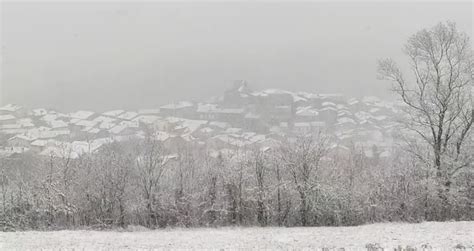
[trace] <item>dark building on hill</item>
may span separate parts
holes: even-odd
[[[249,104],[253,102],[253,99],[252,92],[248,86],[247,82],[243,80],[237,80],[239,81],[234,81],[232,88],[226,91],[223,98],[222,106],[228,108],[237,108],[242,107]]]

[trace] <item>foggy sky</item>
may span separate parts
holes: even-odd
[[[242,2],[238,3],[52,3],[2,3],[1,25],[3,103],[11,102],[33,107],[55,108],[60,110],[81,109],[102,110],[120,108],[134,109],[155,107],[176,100],[198,100],[222,94],[234,80],[246,79],[254,89],[277,88],[315,92],[341,92],[351,96],[374,95],[387,97],[389,84],[376,80],[376,59],[383,57],[391,57],[403,62],[402,46],[410,35],[423,28],[432,26],[441,21],[454,20],[460,29],[472,35],[472,3],[374,3],[260,3]]]

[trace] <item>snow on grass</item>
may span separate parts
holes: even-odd
[[[40,232],[36,231],[0,233],[0,250],[132,250],[148,250],[155,249],[159,250],[190,249],[198,250],[205,249],[219,250],[252,249],[281,250],[299,250],[303,249],[312,250],[326,248],[345,248],[346,250],[359,249],[365,250],[367,246],[380,246],[390,251],[400,246],[405,247],[415,247],[421,250],[423,246],[432,248],[433,250],[444,249],[452,249],[456,247],[464,247],[470,250],[474,247],[474,222],[426,222],[421,224],[391,223],[376,224],[353,227],[305,227],[283,228],[274,227],[260,228],[256,227],[248,228],[208,228],[186,229],[169,229],[131,232],[115,231],[62,231]]]

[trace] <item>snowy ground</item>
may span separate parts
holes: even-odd
[[[367,244],[378,244],[388,250],[392,250],[400,245],[405,248],[409,246],[422,250],[423,244],[428,244],[433,250],[444,249],[451,249],[462,246],[471,251],[474,246],[474,222],[449,222],[445,223],[431,222],[417,224],[393,223],[376,224],[354,227],[334,227],[278,228],[274,227],[262,228],[228,228],[170,229],[150,231],[121,232],[103,231],[72,231],[38,232],[37,231],[0,233],[0,250],[129,250],[148,250],[193,249],[232,250],[236,249],[297,250],[303,249],[310,250],[325,248],[345,248],[346,250],[359,249],[365,250]]]

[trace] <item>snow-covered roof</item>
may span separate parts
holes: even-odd
[[[242,129],[240,128],[229,128],[224,132],[232,134],[238,134],[242,132]]]
[[[245,114],[244,118],[249,119],[259,119],[261,116],[257,114],[250,112],[246,114]]]
[[[43,116],[42,115],[41,120],[42,120],[47,122],[55,120],[59,117],[57,114],[47,114]]]
[[[245,132],[241,134],[240,137],[247,139],[249,139],[255,136],[256,135],[258,134],[254,132]]]
[[[88,127],[92,127],[99,123],[98,121],[90,120],[81,120],[75,123],[75,125],[79,126]]]
[[[154,138],[159,141],[164,141],[171,137],[170,133],[164,132],[159,131],[161,132],[157,132],[154,134]]]
[[[0,125],[0,129],[18,129],[22,127],[20,124],[14,123],[16,124],[10,124]]]
[[[23,107],[18,105],[12,104],[7,104],[7,105],[0,107],[0,111],[13,112],[15,112],[21,109]]]
[[[139,121],[122,121],[118,124],[120,125],[132,128],[138,128],[139,126]]]
[[[91,141],[90,144],[91,151],[96,151],[98,149],[102,146],[106,144],[112,143],[114,141],[110,138],[98,138]]]
[[[289,92],[287,91],[282,90],[278,89],[267,89],[265,90],[252,92],[251,94],[255,96],[267,96],[271,94],[289,94]]]
[[[324,127],[326,126],[326,122],[322,121],[314,121],[310,122],[311,126],[314,127]]]
[[[19,134],[21,135],[16,135],[8,139],[8,141],[15,140],[15,139],[19,139],[27,141],[32,141],[36,139],[37,138],[31,135],[27,135]]]
[[[20,126],[25,128],[28,127],[33,127],[35,126],[34,123],[33,123],[31,118],[20,118],[22,119],[18,119],[16,123],[20,125]]]
[[[70,134],[70,130],[64,129],[60,130],[56,130],[40,131],[39,130],[36,134],[36,136],[39,138],[43,138],[41,139],[48,138],[53,138],[64,135],[68,135]],[[33,135],[35,134],[30,134]]]
[[[192,133],[203,125],[207,124],[208,122],[209,121],[202,120],[198,120],[182,119],[180,122],[180,126],[176,129],[183,128],[185,129],[185,133]]]
[[[65,122],[61,120],[50,120],[47,122],[50,127],[53,128],[63,128],[68,127],[68,123]]]
[[[138,110],[138,114],[142,115],[155,114],[159,114],[160,112],[159,108],[154,108],[156,109],[140,109]]]
[[[262,147],[276,148],[277,147],[281,144],[280,141],[277,140],[272,138],[265,138],[265,139],[260,142],[259,142]]]
[[[382,109],[378,108],[372,108],[368,111],[371,113],[375,113],[380,111]]]
[[[344,96],[343,94],[339,93],[322,93],[324,94],[319,94],[320,97],[325,98],[340,98]]]
[[[102,129],[108,129],[106,130],[113,128],[115,125],[116,127],[116,124],[110,121],[104,121],[100,123],[99,128]]]
[[[311,127],[311,123],[307,122],[296,122],[295,124],[294,122],[294,126],[295,128],[306,127]]]
[[[109,117],[100,115],[100,116],[97,117],[93,119],[93,121],[102,122],[113,122],[117,119]]]
[[[238,89],[238,92],[248,92],[249,90],[248,86],[246,82],[247,81],[244,81],[240,82],[240,85]]]
[[[101,130],[101,129],[94,127],[87,127],[85,128],[81,131],[86,132],[93,134],[96,134],[100,132]]]
[[[342,104],[337,104],[336,107],[338,110],[347,110],[348,109],[346,105]]]
[[[156,121],[160,119],[160,117],[155,115],[139,115],[132,120],[135,121],[141,122],[147,124],[152,124]]]
[[[360,120],[366,120],[372,117],[372,115],[364,111],[360,111],[356,113],[355,112],[355,116]]]
[[[113,110],[109,111],[102,113],[103,115],[112,117],[116,117],[125,112],[124,110]]]
[[[341,117],[337,119],[337,124],[351,124],[356,125],[357,123],[356,121],[350,118],[346,117]]]
[[[327,102],[323,102],[322,105],[324,107],[329,107],[327,106],[332,107],[330,106],[335,107],[336,107],[336,104],[332,102],[326,101]]]
[[[223,109],[219,109],[215,112],[217,113],[226,114],[240,114],[244,113],[244,108],[221,108]]]
[[[341,135],[337,135],[337,138],[340,140],[344,140],[351,139],[356,135],[350,134],[339,134]]]
[[[296,93],[284,90],[278,89],[266,89],[266,90],[250,93],[254,96],[257,96],[266,97],[270,95],[283,95],[281,94],[291,95],[293,99],[294,102],[303,101],[307,101],[307,98],[306,100],[305,95],[299,95]]]
[[[203,127],[205,128],[202,128],[198,131],[205,133],[212,133],[214,130],[213,129],[208,127]]]
[[[25,152],[29,150],[29,148],[25,147],[10,147],[12,146],[1,149],[0,150],[0,157],[8,157],[12,155],[13,154],[17,153],[21,153]]]
[[[386,150],[382,152],[378,155],[383,158],[387,158],[391,156],[392,154],[390,151]]]
[[[350,151],[350,148],[346,146],[334,143],[334,144],[331,145],[330,148],[331,149],[334,151],[339,151],[337,150],[342,151],[340,150],[345,151]]]
[[[218,110],[217,104],[207,104],[199,103],[197,108],[197,112],[202,113],[210,113],[217,112]]]
[[[315,108],[314,110],[311,106],[307,106],[305,107],[297,107],[296,111],[296,115],[306,117],[313,117],[318,115],[319,113]]]
[[[130,128],[138,128],[139,126],[137,121],[123,121],[118,125],[117,125],[109,130],[110,133],[114,134],[118,134],[125,130],[125,129]]]
[[[192,135],[188,133],[186,134],[180,135],[180,137],[184,140],[188,142],[192,142],[196,140],[196,137],[192,136]]]
[[[209,124],[209,125],[223,129],[225,129],[229,127],[230,125],[228,123],[224,122],[215,121],[211,121]]]
[[[320,112],[325,111],[337,111],[337,108],[336,108],[332,106],[327,106],[325,107],[321,109],[320,108]]]
[[[76,153],[78,155],[80,155],[91,152],[90,151],[90,143],[89,143],[85,141],[73,141],[71,144],[72,151]]]
[[[377,116],[372,116],[372,118],[378,121],[382,121],[388,119],[388,116],[384,115],[381,115]]]
[[[377,97],[373,96],[366,96],[362,98],[362,101],[365,103],[372,103],[372,104],[376,103],[381,102],[381,99]]]
[[[298,92],[298,95],[307,99],[316,99],[321,97],[317,94],[305,92]]]
[[[42,147],[47,145],[48,143],[48,141],[47,140],[43,140],[39,139],[37,140],[36,140],[30,143],[32,144],[29,145],[33,146],[37,146]]]
[[[82,111],[73,112],[75,113],[71,113],[68,115],[72,118],[75,118],[83,120],[87,119],[93,115],[94,115],[94,112],[90,111],[86,111],[80,110]]]
[[[248,138],[248,140],[252,143],[262,142],[262,141],[266,139],[265,135],[259,134],[255,134],[257,135],[254,135]]]
[[[348,100],[347,103],[352,106],[357,104],[361,102],[359,100],[355,98],[352,98]]]
[[[99,128],[91,127],[86,127],[81,131],[86,132],[93,134],[96,134],[100,132],[100,129]]]
[[[110,133],[117,134],[121,133],[121,132],[127,128],[127,126],[121,125],[116,125],[116,126],[110,129],[109,130]]]
[[[186,101],[181,101],[177,103],[173,103],[161,106],[160,109],[179,109],[183,108],[192,107],[193,105],[193,103]]]
[[[6,115],[0,115],[0,121],[4,121],[11,120],[15,119],[15,116],[8,114]]]
[[[128,112],[122,113],[122,114],[118,116],[118,118],[126,120],[131,120],[137,116],[138,114],[138,113],[130,111]]]
[[[349,111],[345,110],[339,110],[337,115],[339,116],[337,117],[351,117],[352,115],[353,114]]]

